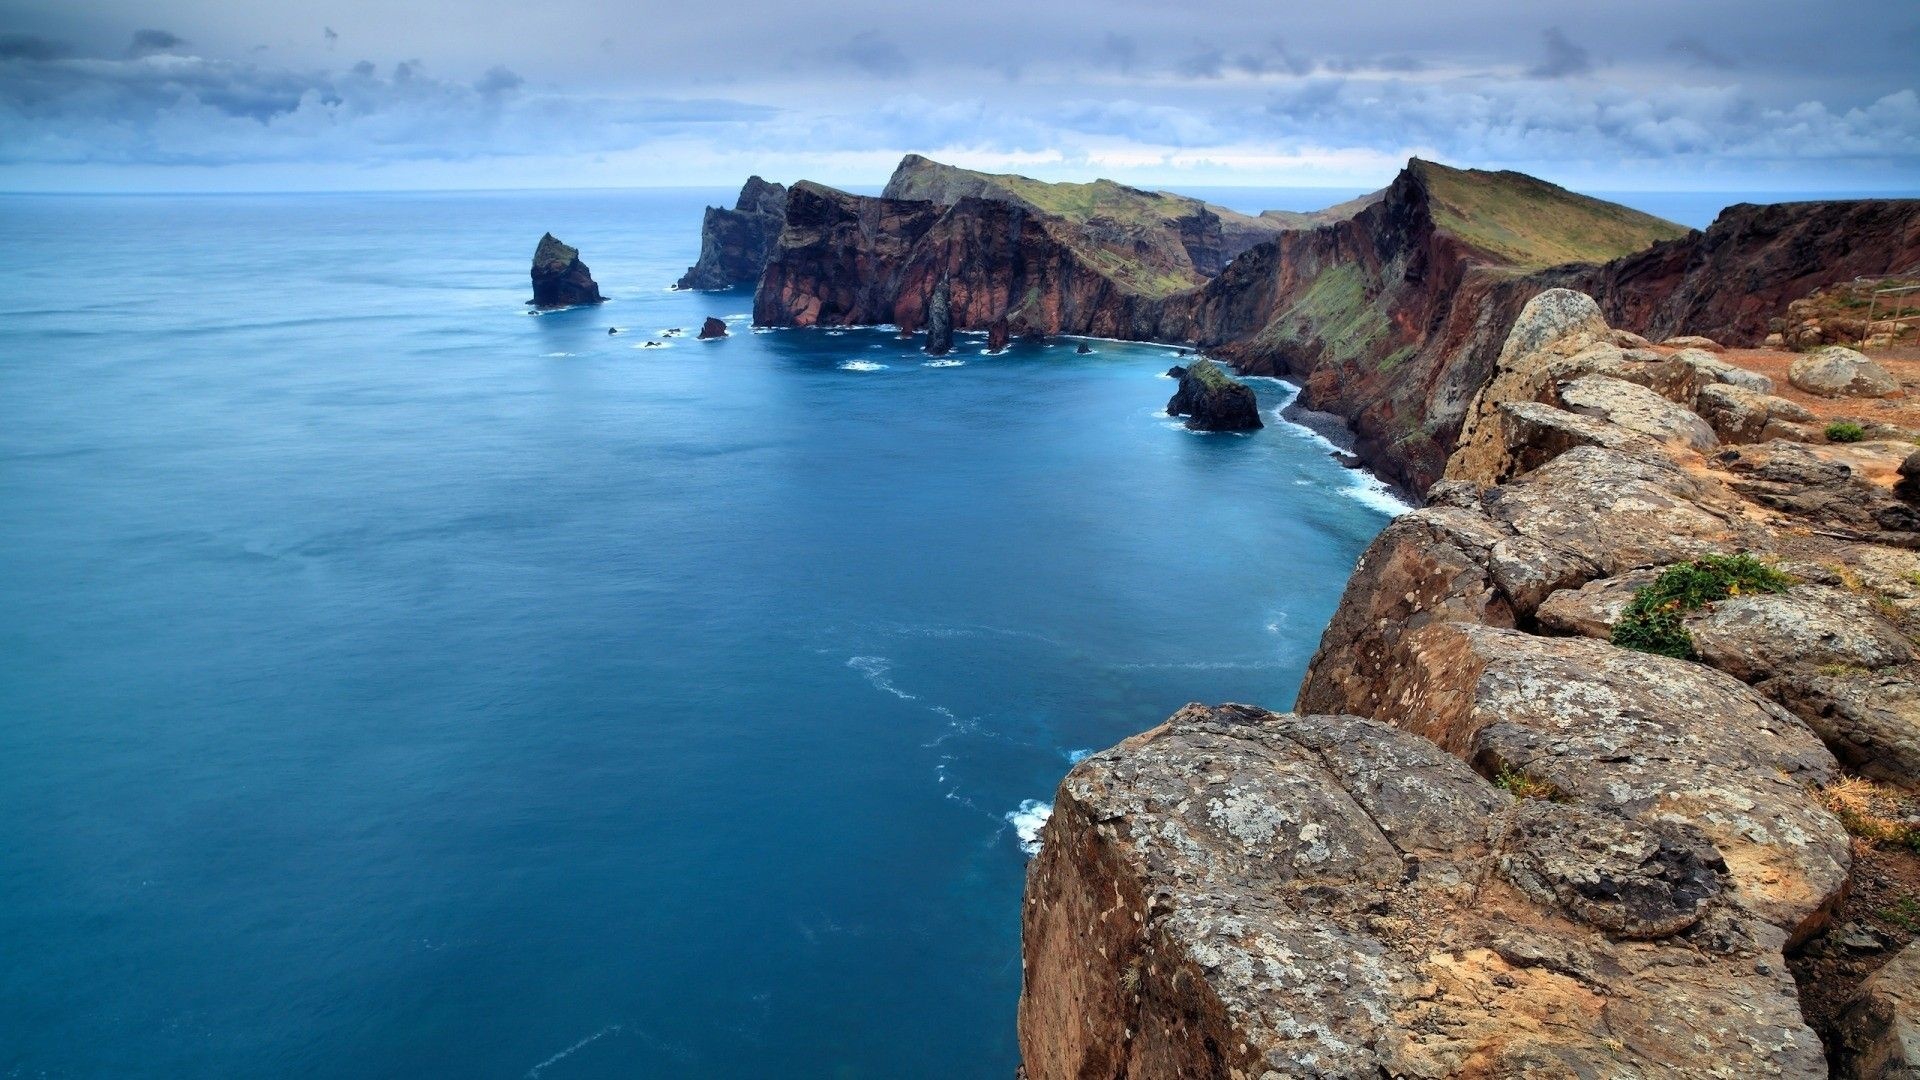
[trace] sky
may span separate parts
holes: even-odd
[[[1846,7],[1775,0],[1598,0],[1584,5],[1425,0],[1200,3],[972,0],[955,4],[730,0],[686,3],[369,0],[0,0],[0,190],[310,190],[737,185],[747,174],[873,188],[909,150],[970,167],[1072,180],[1108,176],[1147,186],[1381,187],[1411,155],[1463,166],[1517,169],[1590,191],[1920,191],[1920,1],[1864,0]]]

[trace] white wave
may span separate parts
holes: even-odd
[[[1016,809],[1006,813],[1003,818],[1013,826],[1022,851],[1031,857],[1041,850],[1040,832],[1052,813],[1053,804],[1038,800],[1028,799],[1022,801]]]
[[[550,352],[542,355],[547,358],[561,358],[572,357],[577,354],[562,351],[560,352]]]
[[[870,656],[854,656],[847,661],[846,666],[862,673],[870,684],[903,700],[917,700],[917,696],[899,689],[885,676],[891,667],[891,661],[884,657]]]
[[[889,365],[863,360],[848,360],[837,365],[842,370],[865,372],[885,370]]]
[[[845,330],[834,329],[836,330],[831,330],[825,331],[826,336],[845,336]]]
[[[751,313],[738,313],[721,316],[722,321],[731,323],[749,320],[751,317]]]
[[[966,361],[957,359],[933,359],[925,362],[923,366],[937,368],[943,368],[965,366]]]
[[[1089,757],[1095,752],[1091,749],[1073,749],[1065,752],[1065,756],[1068,762],[1073,764],[1077,764]]]
[[[525,1074],[528,1080],[537,1080],[543,1071],[603,1037],[621,1032],[625,1024],[612,1024],[582,1039],[534,1066]]]
[[[1352,482],[1341,493],[1381,513],[1395,517],[1415,509],[1392,491],[1391,487],[1377,477],[1363,470],[1348,470],[1352,475]]]

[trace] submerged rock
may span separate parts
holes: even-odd
[[[533,297],[530,303],[537,308],[546,309],[604,302],[599,289],[588,268],[580,259],[577,250],[548,233],[541,238],[534,255],[531,270]]]
[[[709,340],[728,337],[728,330],[724,321],[716,317],[709,316],[704,321],[698,335],[698,340]]]
[[[1202,359],[1185,368],[1177,367],[1168,372],[1179,379],[1179,386],[1167,406],[1169,416],[1187,416],[1186,425],[1189,429],[1204,431],[1229,431],[1257,429],[1263,427],[1255,394],[1249,387],[1230,378],[1213,361]]]

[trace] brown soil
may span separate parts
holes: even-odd
[[[1877,846],[1856,838],[1853,848],[1854,864],[1847,895],[1825,930],[1808,941],[1788,962],[1800,990],[1801,1008],[1808,1023],[1826,1040],[1832,1025],[1858,986],[1920,933],[1920,856],[1910,848],[1888,844]]]

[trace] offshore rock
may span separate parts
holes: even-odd
[[[587,266],[580,260],[578,251],[547,232],[540,240],[533,258],[531,270],[533,298],[530,302],[535,308],[548,309],[578,305],[602,303],[604,299]]]
[[[706,317],[698,334],[698,340],[709,340],[728,337],[728,330],[724,321],[716,317]]]
[[[1004,351],[1009,344],[1010,334],[1009,326],[1004,318],[996,321],[990,326],[988,333],[987,350],[991,353],[998,353]]]
[[[1201,359],[1184,368],[1177,367],[1170,371],[1179,380],[1178,388],[1166,407],[1169,416],[1187,416],[1185,427],[1200,431],[1235,431],[1263,428],[1256,397],[1252,389],[1228,376],[1213,361]]]
[[[1023,919],[1026,969],[1019,1013],[1023,1066],[1032,1080],[1096,1077],[1216,1077],[1737,1075],[1803,1077],[1826,1075],[1819,1042],[1801,1021],[1780,951],[1784,934],[1728,902],[1729,881],[1714,849],[1682,831],[1556,803],[1513,799],[1422,738],[1354,717],[1276,715],[1244,706],[1189,706],[1160,727],[1080,763],[1062,785],[1029,876]]]
[[[701,251],[697,262],[678,280],[677,289],[721,290],[757,283],[783,228],[787,201],[787,188],[752,176],[745,183],[732,210],[709,206],[703,219]]]
[[[951,286],[949,280],[943,276],[936,285],[927,307],[927,340],[924,348],[928,355],[941,356],[951,351],[953,340],[953,330],[950,311]]]

